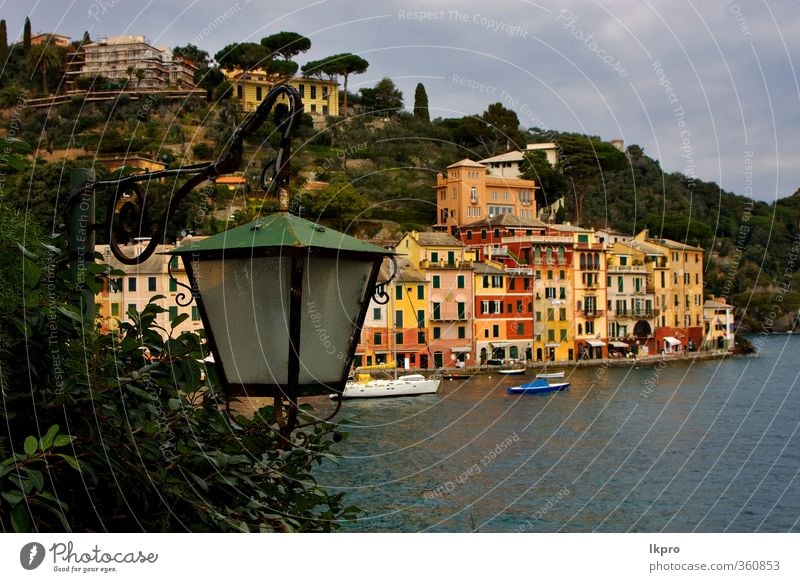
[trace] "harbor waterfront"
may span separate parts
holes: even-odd
[[[796,335],[775,335],[764,338],[760,354],[698,361],[665,359],[624,367],[566,367],[570,390],[541,396],[510,396],[505,391],[520,380],[491,373],[443,383],[438,395],[346,402],[338,420],[348,420],[349,439],[337,447],[344,458],[314,471],[320,487],[347,493],[347,502],[361,507],[366,513],[357,523],[343,523],[345,531],[402,532],[785,532],[800,530],[800,403],[798,389],[800,338]],[[313,403],[323,413],[331,404],[321,398]]]

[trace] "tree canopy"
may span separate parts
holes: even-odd
[[[311,41],[306,37],[295,32],[289,32],[283,31],[278,33],[262,38],[260,44],[270,51],[274,55],[279,55],[285,60],[289,60],[301,53],[307,52],[311,46]]]
[[[416,118],[426,123],[430,121],[428,97],[424,86],[420,81],[415,88],[414,105],[414,109],[413,113]]]
[[[392,80],[388,78],[383,78],[372,88],[364,88],[360,90],[362,106],[367,110],[378,116],[388,116],[397,114],[403,107],[403,96],[401,91],[397,88]]]

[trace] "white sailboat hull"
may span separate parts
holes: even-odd
[[[379,379],[371,380],[365,383],[348,382],[340,398],[366,398],[408,396],[437,393],[441,379],[426,379],[423,375],[413,374],[393,379]],[[331,398],[339,398],[339,395],[332,395]]]

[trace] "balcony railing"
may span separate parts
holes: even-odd
[[[618,319],[623,319],[627,318],[632,319],[641,319],[639,318],[651,319],[660,316],[660,309],[652,309],[650,310],[609,310],[608,315],[611,317]]]
[[[532,268],[528,267],[506,267],[505,269],[508,274],[513,275],[521,276],[523,275],[528,276],[532,276],[534,272]]]
[[[420,262],[420,268],[457,269],[469,269],[473,268],[473,261],[460,261],[462,260],[450,261],[442,260],[434,262],[426,259]]]
[[[610,264],[606,267],[609,273],[619,272],[628,273],[638,273],[647,274],[647,270],[646,267],[637,265],[631,266],[627,265],[625,266]]]
[[[605,314],[605,310],[594,309],[596,310],[583,310],[577,312],[578,316],[588,319],[596,318],[597,317],[601,317]]]

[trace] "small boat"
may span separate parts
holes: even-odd
[[[545,379],[546,379],[553,378],[551,379],[559,378],[563,378],[565,374],[563,370],[559,372],[541,373],[536,374],[536,378]]]
[[[502,368],[498,370],[497,369],[498,373],[506,375],[521,375],[525,373],[526,369],[524,366],[522,367],[517,367],[512,367]]]
[[[410,374],[390,379],[372,379],[369,374],[358,374],[355,380],[347,382],[342,395],[334,394],[329,397],[333,399],[365,398],[411,396],[437,393],[442,378],[433,377],[427,378],[420,374]]]
[[[507,391],[510,394],[530,394],[545,393],[563,390],[569,387],[570,383],[568,382],[564,382],[551,384],[545,379],[540,378],[531,382],[523,384],[519,386],[509,387]]]

